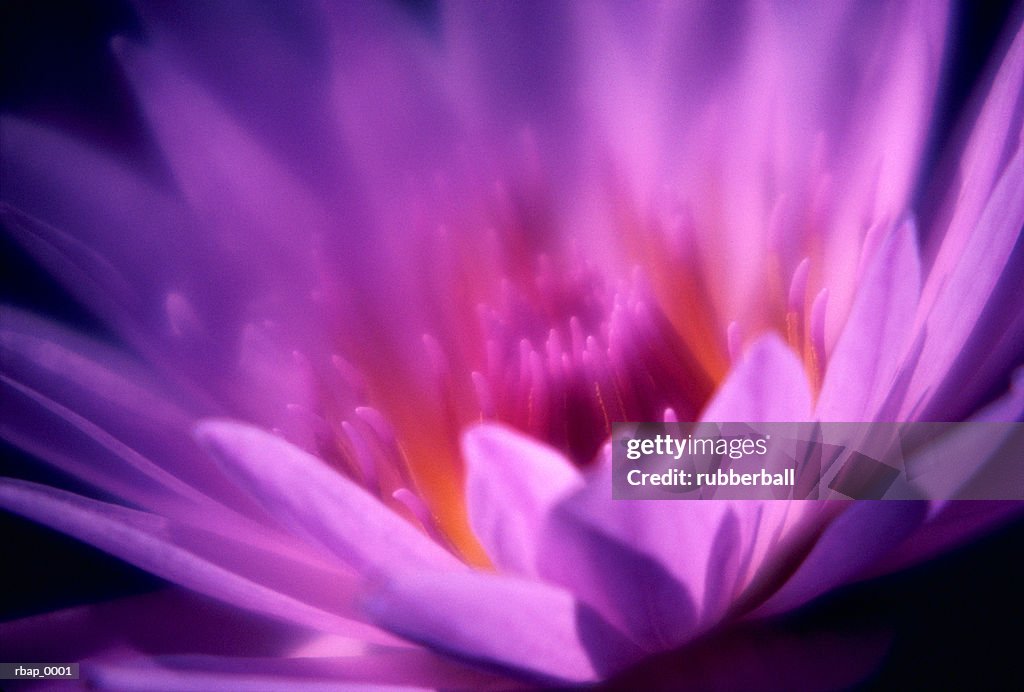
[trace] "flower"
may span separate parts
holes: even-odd
[[[1006,504],[729,502],[612,502],[608,438],[611,421],[679,419],[770,421],[1019,419],[1024,396],[1009,374],[1020,362],[1020,230],[1024,218],[1021,85],[1024,33],[1014,39],[958,152],[956,176],[926,178],[942,202],[915,204],[943,50],[946,15],[932,4],[796,7],[452,4],[431,33],[393,7],[349,4],[279,17],[271,11],[229,17],[221,6],[154,7],[141,3],[146,37],[113,44],[166,165],[165,176],[130,165],[34,123],[5,120],[3,219],[8,231],[114,330],[116,346],[9,307],[3,314],[5,438],[88,487],[81,493],[13,479],[0,483],[0,505],[114,554],[216,604],[176,591],[134,599],[130,607],[205,635],[198,643],[127,624],[122,603],[10,623],[6,633],[32,653],[59,635],[65,652],[89,661],[93,680],[116,687],[282,687],[347,682],[444,687],[587,683],[621,674],[663,653],[700,656],[700,640],[740,622],[789,611],[840,585],[917,561],[1016,512]],[[235,629],[251,637],[247,644],[215,634]]]

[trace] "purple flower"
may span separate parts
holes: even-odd
[[[941,175],[922,167],[944,53],[947,12],[934,3],[674,6],[556,3],[446,3],[435,27],[391,7],[351,3],[299,12],[230,12],[221,4],[140,8],[146,36],[113,45],[161,156],[159,167],[132,163],[34,123],[4,119],[3,221],[10,234],[113,330],[114,345],[11,307],[2,312],[4,438],[73,479],[81,493],[14,479],[0,481],[0,505],[107,551],[182,588],[6,623],[0,632],[19,656],[84,660],[92,680],[115,687],[300,689],[341,683],[458,688],[593,682],[663,661],[692,683],[712,664],[728,686],[752,684],[731,627],[790,611],[843,584],[914,563],[1006,519],[1018,506],[998,503],[612,502],[609,430],[613,421],[687,420],[732,421],[1019,420],[1024,409],[1021,365],[1024,195],[1024,32],[1016,34]],[[847,686],[867,669],[833,663],[845,643],[816,642],[822,686]]]

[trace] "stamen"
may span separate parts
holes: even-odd
[[[611,422],[604,401],[599,383],[595,382],[594,387],[596,398],[598,404],[604,421],[606,434],[611,434]]]
[[[164,306],[171,333],[178,338],[194,338],[203,333],[202,323],[188,299],[182,294],[178,292],[171,292],[166,295]]]
[[[478,404],[480,409],[480,420],[492,419],[496,417],[496,412],[493,398],[490,387],[485,377],[479,371],[471,371],[471,378],[476,392]]]
[[[806,256],[800,263],[795,270],[791,280],[788,296],[788,310],[802,316],[804,309],[805,300],[809,270],[810,259]]]
[[[817,295],[812,305],[811,316],[811,343],[808,352],[810,356],[809,368],[811,373],[812,384],[816,392],[820,389],[824,371],[825,361],[825,325],[826,311],[829,293],[827,288],[823,288]]]
[[[802,352],[804,348],[805,335],[804,326],[804,311],[809,265],[809,258],[804,258],[800,263],[792,276],[788,296],[788,308],[786,316],[787,339],[791,346],[798,352]]]
[[[366,441],[358,430],[348,421],[344,421],[341,425],[342,429],[352,448],[354,460],[362,473],[364,486],[375,494],[379,494],[380,490],[378,471],[374,457]]]
[[[308,426],[314,434],[320,437],[328,438],[334,434],[328,421],[319,414],[313,411],[304,405],[296,403],[286,403],[285,409]]]
[[[742,329],[738,322],[733,321],[728,325],[727,332],[727,340],[730,362],[734,364],[737,362],[742,354]]]
[[[448,538],[438,527],[425,502],[417,495],[403,486],[392,493],[392,498],[401,504],[413,515],[430,537],[454,554],[459,555],[458,551]]]
[[[578,316],[572,316],[569,321],[571,342],[572,345],[571,358],[577,362],[583,362],[585,351],[585,336]]]
[[[341,356],[337,354],[332,354],[330,360],[334,370],[340,377],[345,390],[351,392],[354,398],[358,400],[365,400],[367,396],[366,384],[364,379],[357,368]]]
[[[446,357],[443,350],[435,337],[429,334],[423,334],[421,338],[427,353],[428,359],[432,367],[434,373],[438,380],[443,382],[447,378],[449,371]]]
[[[360,406],[355,408],[355,413],[372,428],[380,441],[388,446],[393,446],[397,448],[397,442],[393,428],[391,426],[382,414],[375,408],[367,406]]]

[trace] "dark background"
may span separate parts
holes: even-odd
[[[1024,618],[1024,521],[1019,521],[977,542],[908,571],[843,589],[775,623],[790,633],[889,631],[895,635],[893,646],[876,677],[867,686],[883,688],[1024,688],[1021,627]],[[162,175],[161,164],[127,88],[107,50],[109,37],[120,32],[138,36],[139,28],[129,4],[112,0],[65,2],[24,0],[0,2],[0,110],[52,124],[99,143],[119,157],[148,166],[153,176]],[[4,586],[0,591],[0,621],[66,606],[159,588],[161,581],[67,537],[5,513],[0,513],[0,551]],[[1007,25],[1019,21],[1020,8],[1003,2],[967,2],[958,7],[946,90],[941,98],[932,135],[931,164],[935,164],[984,67],[998,50]],[[40,311],[98,336],[109,336],[97,322],[6,236],[0,233],[0,300]],[[0,473],[49,482],[55,479],[31,460],[0,442]],[[431,23],[434,9],[430,2],[414,1],[404,3],[422,22]]]

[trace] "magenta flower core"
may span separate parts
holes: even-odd
[[[1022,414],[1024,159],[1024,32],[1009,36],[941,166],[929,163],[929,129],[942,81],[950,12],[942,3],[443,3],[430,21],[383,2],[232,10],[220,3],[174,6],[139,1],[140,35],[116,38],[110,47],[158,154],[153,166],[33,121],[4,116],[2,221],[8,233],[111,331],[104,340],[11,305],[2,308],[2,437],[61,474],[53,484],[0,479],[0,506],[106,551],[168,582],[162,591],[3,623],[0,634],[17,656],[81,661],[84,681],[128,689],[300,689],[352,685],[446,688],[561,686],[629,678],[701,685],[712,665],[715,686],[746,688],[764,683],[736,629],[789,612],[845,584],[917,563],[1013,517],[1017,503],[612,500],[611,433],[616,421],[1020,421]],[[885,647],[820,641],[796,655],[777,645],[781,686],[844,687],[867,675]]]

